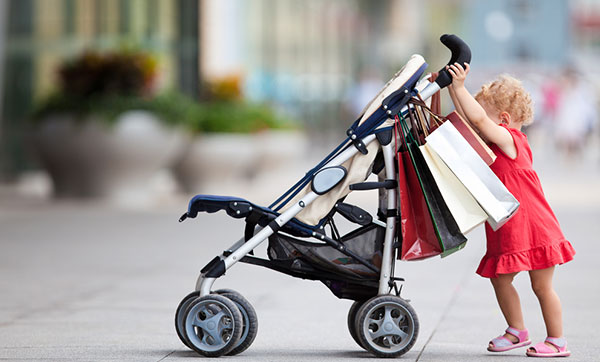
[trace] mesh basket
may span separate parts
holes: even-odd
[[[272,235],[269,239],[269,246],[268,255],[271,260],[282,261],[287,261],[293,270],[295,264],[300,269],[306,262],[316,269],[339,275],[345,279],[370,279],[379,278],[379,273],[375,273],[359,262],[328,245],[308,242],[296,239],[280,233]],[[375,225],[368,225],[352,232],[341,238],[341,241],[348,250],[365,259],[378,268],[381,267],[383,244],[385,229]]]

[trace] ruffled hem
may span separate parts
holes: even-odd
[[[575,251],[570,242],[566,240],[549,245],[542,246],[516,253],[493,256],[487,254],[483,257],[477,270],[477,274],[487,278],[495,278],[500,274],[515,273],[513,272],[536,270],[548,268],[555,265],[563,264],[572,260],[575,253]]]

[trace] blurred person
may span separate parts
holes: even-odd
[[[570,242],[565,239],[557,219],[544,196],[539,178],[532,167],[532,153],[526,136],[520,129],[533,120],[532,100],[519,80],[506,75],[487,84],[473,97],[463,85],[469,70],[469,64],[464,67],[456,63],[447,68],[453,77],[449,91],[456,108],[477,130],[497,156],[496,161],[490,166],[493,171],[520,203],[520,207],[511,219],[495,232],[486,223],[487,250],[477,270],[477,274],[490,279],[500,308],[508,325],[505,334],[491,340],[487,349],[492,352],[502,352],[530,345],[529,333],[525,327],[518,293],[511,282],[520,271],[528,271],[532,288],[539,301],[546,326],[547,336],[545,340],[528,349],[526,355],[533,357],[547,357],[570,356],[563,333],[561,301],[553,288],[552,283],[555,266],[572,260],[575,252]]]
[[[573,67],[567,67],[562,74],[560,78],[560,88],[556,113],[554,132],[555,141],[560,150],[564,150],[569,158],[574,158],[579,157],[589,141],[598,120],[595,94],[593,87],[582,79]]]
[[[532,148],[542,150],[547,153],[547,147],[552,145],[554,136],[553,131],[559,104],[560,90],[558,82],[553,78],[549,78],[543,77],[542,79],[538,79],[534,82],[524,83],[525,88],[529,90],[533,100],[534,106],[534,122],[530,125],[524,126],[524,132],[527,136]]]
[[[560,102],[560,87],[554,78],[548,78],[541,86],[542,102],[541,109],[542,113],[539,118],[542,122],[550,124],[554,124],[556,120]]]

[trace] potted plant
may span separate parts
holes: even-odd
[[[189,117],[189,126],[196,134],[183,157],[173,169],[185,191],[194,193],[212,191],[223,191],[223,185],[229,182],[239,185],[241,181],[247,182],[262,173],[272,171],[290,160],[293,155],[302,154],[304,150],[305,140],[295,123],[279,114],[267,104],[255,103],[244,100],[241,94],[241,79],[235,76],[231,76],[206,84],[203,99],[193,111],[194,116]]]
[[[176,94],[157,94],[155,84],[158,73],[156,60],[147,53],[128,50],[102,53],[88,51],[60,65],[58,73],[58,88],[55,93],[44,99],[36,108],[33,115],[33,143],[42,165],[46,168],[53,182],[55,197],[107,197],[126,202],[145,200],[150,196],[149,181],[160,170],[170,165],[182,150],[185,134],[179,125],[184,119],[191,102]]]

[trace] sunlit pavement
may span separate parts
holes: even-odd
[[[133,209],[119,208],[96,203],[54,202],[23,196],[4,190],[0,200],[0,360],[58,361],[188,361],[197,356],[179,341],[173,326],[174,311],[181,298],[193,289],[200,268],[242,234],[244,224],[221,213],[207,215],[179,224],[176,219],[186,210],[187,196],[175,198],[159,206]],[[502,332],[506,326],[499,311],[489,282],[474,273],[485,248],[481,227],[470,234],[468,246],[462,251],[447,258],[397,264],[396,275],[406,278],[402,296],[410,300],[419,317],[421,329],[417,344],[401,359],[424,361],[482,361],[500,358],[504,362],[524,359],[524,348],[493,356],[485,350],[488,341]],[[236,265],[214,286],[237,289],[254,305],[259,317],[259,333],[253,345],[234,360],[287,361],[372,359],[370,355],[355,344],[347,331],[346,314],[352,302],[338,299],[318,282],[304,281],[248,265]],[[540,148],[535,160],[548,198],[577,253],[575,261],[557,268],[555,287],[562,299],[566,335],[573,355],[568,361],[597,361],[600,290],[598,257],[600,253],[600,165],[596,150],[581,159],[566,160]],[[538,304],[530,288],[527,274],[517,276],[516,285],[520,292],[527,326],[535,344],[546,336]],[[266,184],[253,195],[250,187],[262,187],[260,182],[240,186],[239,196],[264,200],[272,185]],[[361,194],[354,200],[374,206],[371,195]],[[278,184],[281,191],[288,184],[289,172]],[[264,255],[263,246],[258,253]]]

